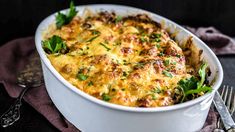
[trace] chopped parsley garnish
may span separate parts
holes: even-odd
[[[161,93],[161,89],[160,89],[157,87],[153,89],[152,92],[155,93],[159,93],[157,94]]]
[[[159,38],[161,37],[161,34],[155,34],[156,37]]]
[[[82,73],[79,73],[78,72],[77,77],[80,81],[83,81],[87,79],[88,77],[89,76]]]
[[[99,35],[95,35],[97,36],[94,36],[87,40],[86,42],[91,42],[98,37],[99,37]]]
[[[43,50],[44,48],[45,52],[50,53],[62,53],[66,51],[67,50],[67,46],[66,46],[65,42],[63,42],[62,38],[58,36],[55,35],[53,36],[47,40],[43,41],[42,40]]]
[[[146,38],[142,36],[141,39],[140,37],[141,42],[147,42],[147,39]]]
[[[77,78],[81,81],[83,81],[87,79],[88,77],[88,75],[85,75],[83,72],[84,69],[83,68],[79,70],[77,76]]]
[[[125,77],[128,75],[124,70],[123,75]]]
[[[74,17],[74,15],[75,17],[78,11],[76,11],[74,4],[74,3],[72,0],[70,3],[70,9],[68,13],[66,14],[65,14],[58,12],[58,14],[56,16],[56,25],[59,30],[63,25],[66,25],[70,23],[70,22]]]
[[[126,80],[126,79],[128,75],[128,73],[124,71],[122,75],[121,80]]]
[[[159,38],[155,38],[154,41],[157,42],[161,42],[161,39]]]
[[[123,65],[126,65],[131,64],[129,60],[129,63],[127,60],[123,60]]]
[[[175,61],[170,64],[176,65],[176,62]]]
[[[160,38],[162,35],[158,33],[154,33],[150,36],[153,38]]]
[[[116,42],[112,45],[117,46],[121,45],[121,41],[118,41]]]
[[[172,78],[174,76],[169,72],[164,70],[162,73],[166,76]]]
[[[107,51],[112,50],[104,44],[103,43],[99,43],[100,45],[104,47]]]
[[[158,33],[154,33],[149,37],[153,40],[151,41],[157,42],[161,42],[161,34]]]
[[[118,23],[122,21],[122,16],[117,16],[115,20],[115,23]]]
[[[175,56],[179,58],[182,56],[178,54]]]
[[[109,101],[111,98],[109,95],[104,93],[103,95],[102,93],[102,100],[107,101]]]
[[[88,86],[92,86],[93,84],[93,82],[91,80],[88,84]]]
[[[170,62],[170,60],[169,59],[165,59],[167,60],[163,60],[165,61],[163,62],[165,66],[169,66]]]
[[[156,100],[157,98],[155,94],[151,94],[153,100]]]
[[[92,35],[96,35],[100,34],[100,32],[96,30],[92,30]]]
[[[159,48],[161,47],[160,44],[156,44],[156,47]]]
[[[94,35],[85,42],[91,42],[96,39],[96,38],[100,36],[101,32],[97,30],[90,30],[92,35]]]
[[[164,54],[165,53],[161,52],[160,51],[159,56],[164,56]]]
[[[138,68],[143,68],[146,63],[142,62],[137,62],[139,63],[136,63],[135,67]]]
[[[206,73],[207,64],[203,63],[198,72],[200,77],[200,80],[193,76],[190,78],[183,79],[178,82],[178,85],[180,89],[181,89],[183,93],[183,98],[182,96],[181,102],[188,100],[189,95],[198,94],[202,92],[211,92],[212,90],[213,89],[209,86],[207,86],[204,84]]]

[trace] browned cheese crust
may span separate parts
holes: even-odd
[[[163,29],[159,23],[153,21],[146,15],[142,14],[134,16],[128,16],[120,18],[115,13],[102,12],[85,18],[83,18],[76,16],[69,24],[64,26],[60,29],[56,29],[51,26],[45,34],[44,39],[50,38],[53,35],[58,35],[65,41],[70,51],[66,54],[49,54],[47,55],[52,64],[59,73],[68,81],[82,91],[99,99],[102,99],[109,102],[126,106],[139,107],[155,107],[172,105],[180,101],[174,98],[174,97],[178,81],[182,79],[191,77],[195,72],[194,68],[190,65],[186,63],[185,55],[181,48],[175,41],[170,38],[168,33]],[[79,79],[79,75],[83,75],[83,79]]]

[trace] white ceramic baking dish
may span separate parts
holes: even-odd
[[[41,59],[46,88],[50,97],[58,109],[64,116],[68,120],[78,128],[84,132],[158,132],[176,132],[197,131],[201,129],[207,117],[214,93],[220,87],[223,77],[223,73],[221,65],[214,53],[199,39],[184,28],[169,20],[156,14],[140,9],[118,5],[101,4],[99,5],[92,5],[78,6],[76,7],[79,11],[78,15],[82,15],[84,9],[87,8],[92,11],[101,11],[99,10],[113,11],[117,14],[122,15],[128,15],[142,13],[146,13],[154,20],[161,23],[164,23],[164,27],[168,29],[171,33],[178,32],[176,38],[180,42],[186,39],[190,36],[193,36],[193,43],[199,48],[203,50],[203,58],[208,63],[212,73],[210,79],[216,78],[213,86],[213,91],[193,100],[180,104],[157,108],[136,108],[117,105],[99,100],[89,95],[78,89],[65,80],[53,67],[47,58],[41,45],[42,37],[42,32],[46,30],[49,24],[55,22],[55,14],[52,14],[41,22],[37,29],[35,39],[36,47]],[[65,9],[61,12],[67,11]]]

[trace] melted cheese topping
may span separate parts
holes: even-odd
[[[171,39],[166,31],[159,25],[151,20],[145,15],[141,15],[125,17],[118,21],[116,14],[104,12],[97,15],[88,17],[84,19],[76,16],[69,24],[64,26],[60,29],[56,29],[53,24],[45,34],[44,39],[47,39],[54,35],[60,36],[65,42],[70,51],[66,54],[49,54],[47,55],[51,63],[60,74],[69,82],[81,90],[99,99],[102,99],[109,102],[126,106],[139,107],[154,107],[172,105],[178,102],[174,98],[178,81],[182,79],[192,77],[187,71],[192,71],[193,69],[190,65],[186,65],[185,61],[185,57],[182,50],[176,42]]]

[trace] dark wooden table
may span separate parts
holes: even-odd
[[[6,128],[1,128],[0,126],[0,131],[3,132],[17,132],[21,131],[28,132],[53,132],[58,131],[55,127],[50,124],[43,116],[38,113],[30,106],[27,103],[23,102],[23,106],[21,109],[21,116],[20,120],[15,123],[15,124],[11,126]],[[227,55],[225,56],[219,56],[219,59],[223,67],[224,73],[224,78],[222,86],[223,85],[228,85],[235,86],[235,55]],[[15,99],[10,98],[6,92],[3,87],[3,85],[0,85],[0,113],[2,113],[8,109],[11,103],[12,104],[14,100]]]

